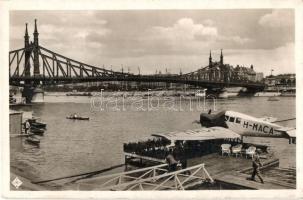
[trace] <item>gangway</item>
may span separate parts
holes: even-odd
[[[78,190],[111,190],[116,191],[139,190],[184,190],[188,188],[196,186],[200,184],[208,182],[213,183],[214,181],[205,168],[204,163],[189,167],[188,168],[170,172],[166,169],[168,164],[162,164],[150,167],[119,173],[108,175],[101,176],[77,181]]]

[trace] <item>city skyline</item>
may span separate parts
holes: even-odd
[[[260,9],[256,10],[185,10],[173,11],[169,10],[129,11],[14,11],[10,12],[10,50],[22,47],[25,28],[27,22],[31,41],[34,25],[34,19],[37,18],[40,44],[58,53],[62,53],[71,58],[90,64],[101,67],[111,68],[116,71],[120,71],[123,65],[124,70],[137,74],[139,66],[141,73],[155,73],[156,69],[165,72],[167,68],[170,73],[188,72],[207,66],[208,62],[209,51],[212,51],[213,61],[219,61],[220,55],[220,49],[223,49],[225,63],[233,65],[243,65],[247,67],[253,64],[256,71],[269,75],[272,68],[275,74],[295,72],[294,61],[294,14],[292,10],[274,10]]]

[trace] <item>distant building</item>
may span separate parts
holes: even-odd
[[[256,75],[255,81],[258,82],[262,82],[264,78],[264,76],[263,72],[257,72]]]
[[[264,83],[268,86],[272,86],[289,87],[295,87],[296,85],[296,75],[294,74],[280,74],[275,76],[271,75],[266,77],[264,81]]]
[[[235,68],[232,66],[228,64],[224,64],[224,58],[223,53],[221,48],[220,62],[214,62],[212,59],[211,51],[209,57],[209,62],[208,66],[207,66],[196,71],[197,72],[190,73],[189,78],[200,80],[204,80],[220,82],[240,81],[243,82],[258,82],[262,81],[263,77],[263,73],[258,73],[254,71],[253,65],[252,64],[249,68],[242,66],[237,65]]]

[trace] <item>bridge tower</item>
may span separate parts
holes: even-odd
[[[212,81],[213,74],[212,63],[212,59],[211,52],[210,50],[209,61],[209,75],[208,73],[209,78],[208,76],[209,81]]]
[[[39,53],[38,55],[39,42],[38,38],[39,34],[37,30],[37,21],[35,18],[35,29],[33,34],[34,38],[34,44],[33,42],[34,46],[33,52],[34,58],[34,76],[40,75],[39,62]]]
[[[31,66],[30,62],[32,52],[33,54],[33,68],[34,66],[33,72],[33,76],[40,76],[39,61],[39,43],[38,36],[39,34],[37,30],[37,21],[35,18],[35,27],[33,35],[34,37],[34,41],[30,43],[29,41],[29,37],[27,28],[27,24],[26,22],[26,27],[24,39],[25,47],[25,76],[31,76]],[[22,96],[25,97],[27,103],[42,102],[44,101],[44,94],[43,90],[39,88],[40,81],[36,81],[34,82],[30,81],[26,81],[22,92]]]
[[[27,27],[27,23],[24,25],[26,25],[24,39],[25,56],[24,69],[25,67],[25,76],[30,76],[30,57],[31,53],[29,39],[28,31]]]

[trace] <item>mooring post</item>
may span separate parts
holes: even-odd
[[[126,154],[125,156],[125,171],[127,171],[128,167],[128,158]]]

